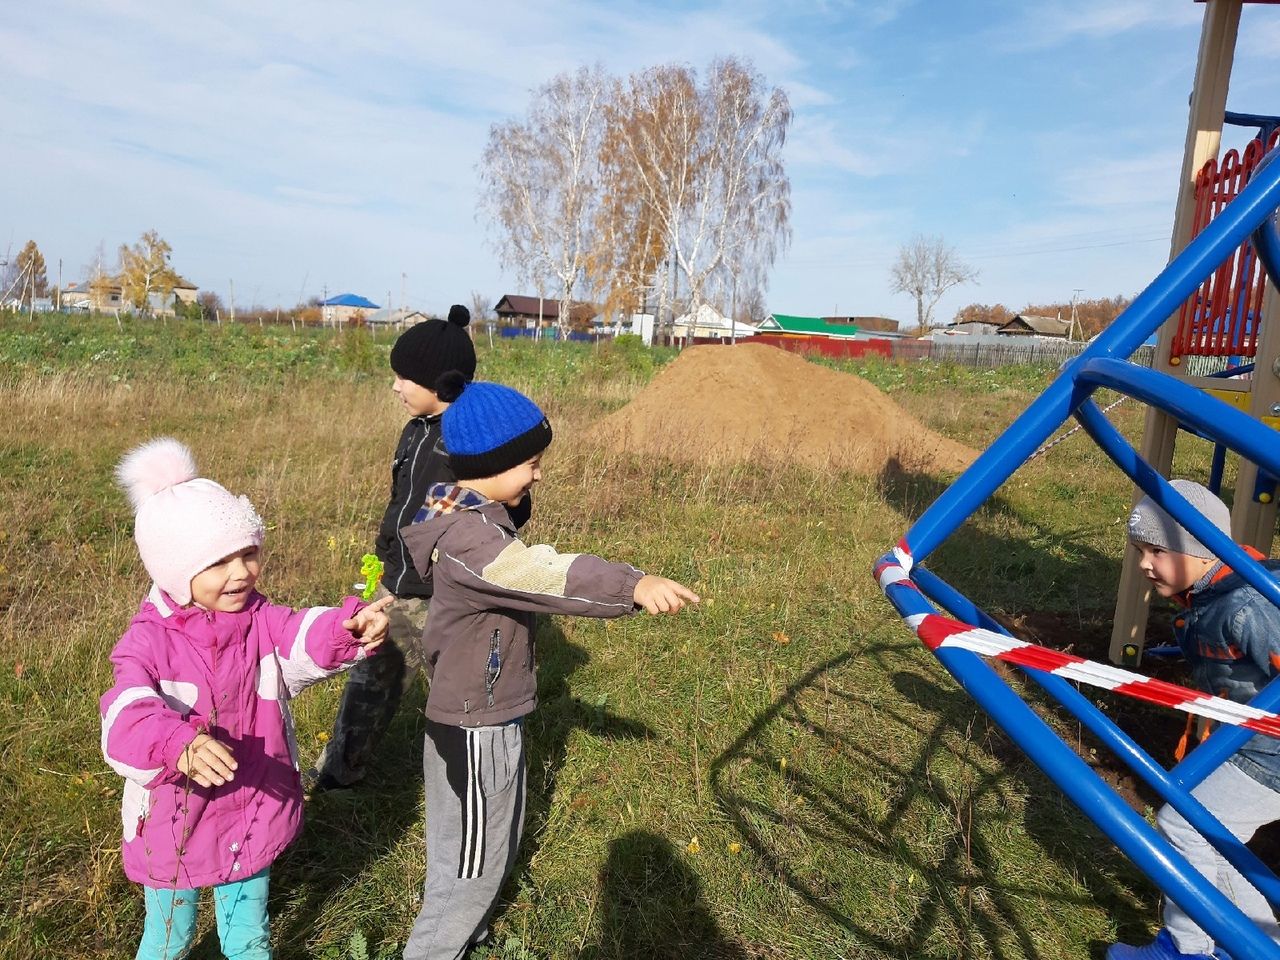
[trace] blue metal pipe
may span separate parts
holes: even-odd
[[[1208,483],[1206,485],[1216,496],[1220,496],[1226,456],[1226,447],[1223,443],[1219,442],[1214,444]]]
[[[1276,444],[1274,432],[1249,416],[1179,380],[1123,361],[1098,359],[1080,367],[1080,378],[1133,396],[1189,422],[1215,440],[1219,440],[1273,473],[1280,473],[1280,444]],[[1280,584],[1237,544],[1190,505],[1159,473],[1146,463],[1092,403],[1084,403],[1076,412],[1077,419],[1100,447],[1152,499],[1272,603],[1280,608]]]
[[[1070,682],[1053,674],[1031,668],[1021,669],[1078,720],[1135,773],[1146,781],[1162,799],[1176,810],[1275,906],[1280,906],[1280,879],[1189,792],[1191,788],[1183,785],[1159,764]],[[1012,635],[974,603],[937,575],[921,566],[915,566],[911,576],[923,593],[949,610],[961,620],[1008,636]]]
[[[1076,416],[1092,439],[1137,483],[1154,496],[1159,492],[1159,484],[1168,485],[1138,454],[1090,401],[1077,410]],[[1223,725],[1170,772],[1171,778],[1192,790],[1255,734],[1247,729],[1230,725]],[[1265,570],[1228,538],[1223,537],[1214,527],[1210,529],[1221,540],[1225,540],[1232,556],[1219,550],[1219,555],[1243,576],[1253,568],[1261,570],[1264,593],[1270,600],[1275,582]],[[1268,711],[1280,711],[1280,681],[1274,680],[1253,698],[1249,705]],[[1157,482],[1150,488],[1139,482],[1139,475],[1153,478]],[[1210,537],[1202,542],[1218,551]],[[1169,487],[1170,493],[1185,504],[1185,500]]]
[[[1252,236],[1253,246],[1273,286],[1280,290],[1280,210],[1263,219]],[[1277,151],[1273,149],[1263,159],[1255,170],[1255,178],[1266,166],[1280,166],[1280,161],[1277,161]]]
[[[903,537],[916,561],[923,560],[966,519],[1059,427],[1086,395],[1075,384],[1076,370],[1091,359],[1106,357],[1129,357],[1197,288],[1205,277],[1280,205],[1280,162],[1261,165],[1243,191],[1176,257],[1135,300],[1076,360],[1072,361],[1056,379],[998,439],[932,504]]]
[[[1194,868],[1113,792],[976,654],[957,648],[940,647],[934,652],[950,673],[1042,771],[1170,898],[1232,955],[1257,960],[1280,960],[1280,947],[1263,934],[1228,898]]]

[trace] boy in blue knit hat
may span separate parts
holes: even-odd
[[[518,392],[495,383],[469,383],[442,416],[442,436],[457,483],[434,485],[413,524],[401,531],[418,573],[435,584],[421,646],[430,683],[424,751],[427,869],[423,903],[404,953],[405,960],[454,960],[488,935],[488,919],[516,857],[524,819],[525,763],[522,718],[536,707],[534,618],[540,612],[612,619],[643,609],[651,614],[674,613],[700,598],[677,582],[587,554],[561,554],[548,545],[527,546],[517,536],[507,508],[522,502],[541,478],[540,459],[553,438],[551,426],[537,405]]]

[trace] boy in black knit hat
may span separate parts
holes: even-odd
[[[467,327],[471,315],[465,306],[452,305],[447,320],[431,319],[406,329],[393,346],[389,361],[395,376],[393,388],[410,417],[400,437],[391,467],[391,493],[373,549],[385,567],[377,596],[394,595],[398,600],[386,611],[390,621],[389,635],[378,657],[362,661],[348,676],[330,739],[306,777],[313,791],[349,787],[363,780],[367,766],[407,690],[422,669],[420,642],[432,585],[417,574],[399,532],[415,518],[431,484],[453,480],[441,436],[441,415],[475,373],[476,355]],[[528,504],[512,509],[518,526],[528,518]]]
[[[489,916],[515,861],[524,819],[525,763],[522,718],[536,707],[534,620],[537,612],[611,618],[639,611],[674,613],[700,598],[677,582],[587,554],[561,554],[548,545],[527,546],[518,539],[507,509],[527,501],[531,487],[541,479],[540,457],[553,438],[551,427],[536,404],[516,391],[490,382],[469,384],[442,416],[442,433],[458,483],[433,485],[419,521],[402,533],[419,573],[431,576],[435,588],[423,640],[425,666],[431,678],[424,749],[427,868],[423,904],[404,952],[404,960],[454,960],[487,936]]]

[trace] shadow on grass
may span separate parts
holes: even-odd
[[[1107,601],[1114,599],[1114,586],[1119,580],[1124,544],[1122,532],[1117,532],[1114,551],[1102,553],[1084,540],[1097,533],[1095,527],[1082,527],[1068,531],[1050,528],[1035,516],[1019,510],[997,492],[983,503],[980,513],[1013,522],[1026,531],[1023,536],[1009,537],[987,532],[974,522],[964,522],[927,558],[930,569],[981,606],[1020,599],[1032,594],[1056,608],[1095,606],[1099,589]],[[892,458],[877,478],[878,491],[888,504],[913,522],[948,488],[950,483],[925,473],[913,472]]]
[[[307,944],[328,901],[398,844],[409,830],[416,832],[423,801],[421,762],[424,732],[425,689],[417,684],[408,691],[370,767],[366,783],[359,790],[327,792],[308,802],[304,834],[272,867],[272,912],[292,918],[273,923],[273,940],[280,945],[280,959],[309,956]],[[496,916],[500,916],[538,849],[538,840],[553,803],[558,773],[565,760],[567,740],[577,728],[604,739],[645,739],[654,732],[642,723],[613,715],[601,704],[588,704],[570,694],[569,678],[590,659],[585,649],[570,642],[552,621],[540,617],[537,634],[539,707],[525,719],[527,764],[529,770],[525,833],[519,860],[503,892]],[[638,839],[628,847],[634,855],[629,858],[648,869],[660,866],[660,851]],[[361,927],[370,944],[389,939],[402,942],[409,931]],[[192,956],[193,960],[220,957],[215,933],[202,938]],[[425,864],[403,881],[406,888],[420,891]],[[618,884],[629,874],[620,867]]]
[[[584,648],[569,641],[555,622],[540,616],[537,629],[538,706],[525,720],[525,745],[528,767],[525,828],[518,861],[503,890],[494,919],[500,918],[506,907],[515,898],[521,878],[526,875],[539,847],[555,798],[558,774],[565,761],[568,741],[574,732],[580,729],[601,740],[639,740],[653,738],[654,731],[643,723],[613,714],[604,703],[590,704],[572,695],[570,683],[573,673],[590,661],[590,656]]]
[[[702,901],[699,881],[666,838],[640,829],[624,834],[610,842],[608,857],[600,876],[600,933],[597,941],[578,952],[578,960],[603,960],[607,958],[711,958],[715,960],[747,960],[748,955],[723,934]]]
[[[417,824],[422,804],[421,760],[424,729],[425,684],[415,683],[406,693],[369,766],[366,780],[355,790],[321,792],[307,802],[304,835],[272,866],[273,899],[288,907],[286,922],[272,922],[280,959],[311,956],[307,946],[330,899],[390,853]],[[400,931],[364,928],[370,943],[400,936]],[[285,909],[273,909],[284,917]]]
[[[1044,935],[1061,927],[1047,915],[1101,907],[1125,931],[1147,930],[1142,910],[1130,888],[1098,871],[1099,852],[1111,847],[1070,805],[1048,802],[1057,792],[984,718],[969,697],[923,673],[901,670],[912,644],[885,644],[839,655],[819,664],[796,681],[711,764],[711,784],[717,802],[766,869],[784,881],[811,909],[845,930],[860,949],[920,960],[967,958],[1057,960],[1062,948]],[[845,891],[815,871],[797,870],[779,837],[793,837],[799,850],[810,846],[838,859],[860,858],[868,889]],[[985,838],[1026,831],[1058,868],[1037,880],[1009,881],[1008,852]],[[855,659],[874,662],[899,695],[898,704],[841,688],[841,670]],[[830,758],[821,770],[794,764],[781,774],[767,744],[779,725],[787,727],[786,736],[816,740],[806,752]],[[833,790],[832,768],[840,762],[883,784],[888,805]],[[741,785],[752,777],[785,778],[787,790],[804,800],[803,814],[779,810]],[[888,745],[901,734],[922,745],[901,760]],[[896,917],[876,919],[876,899],[885,895],[899,903]],[[1008,813],[1012,793],[1028,795],[1021,823]],[[923,808],[935,812],[926,837],[912,831]],[[917,877],[924,881],[923,898],[908,887]],[[1084,893],[1064,889],[1064,876],[1085,889]],[[866,911],[846,906],[851,900],[868,904]],[[905,877],[900,888],[886,877]]]

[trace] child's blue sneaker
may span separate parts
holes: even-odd
[[[1152,943],[1139,947],[1116,943],[1107,949],[1106,960],[1215,960],[1213,955],[1198,953],[1183,953],[1176,947],[1168,930],[1162,928]]]

